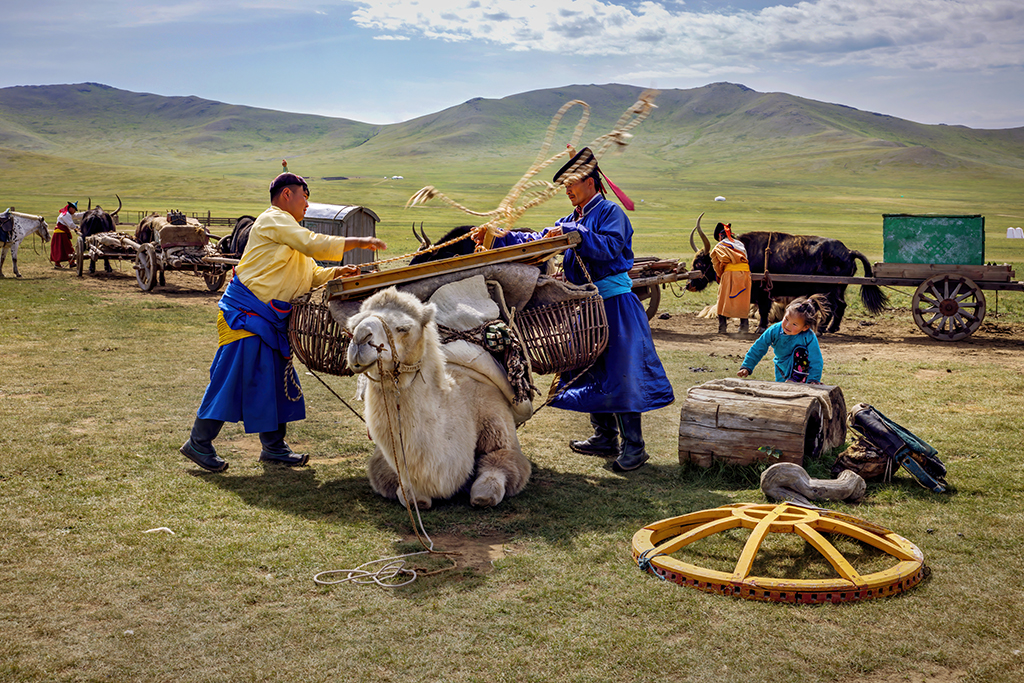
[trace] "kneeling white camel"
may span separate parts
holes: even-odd
[[[434,498],[446,499],[468,486],[472,505],[492,506],[524,489],[532,467],[521,451],[516,432],[516,419],[513,407],[502,390],[476,372],[446,361],[435,320],[436,307],[391,287],[369,297],[347,324],[352,335],[347,358],[350,369],[369,378],[365,399],[365,414],[368,430],[377,447],[367,466],[371,487],[382,496],[429,509]]]

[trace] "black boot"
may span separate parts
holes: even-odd
[[[621,413],[617,415],[623,442],[622,453],[613,464],[613,468],[617,471],[629,471],[637,469],[647,461],[649,457],[645,450],[645,444],[642,435],[641,413]]]
[[[748,318],[741,318],[739,325],[739,331],[741,334],[745,334],[749,332],[749,328],[748,323],[749,322]]]
[[[228,468],[228,463],[217,455],[212,443],[219,433],[224,423],[217,420],[197,418],[196,418],[189,438],[178,451],[204,469],[213,472],[222,472]]]
[[[308,454],[295,454],[285,441],[287,423],[281,423],[277,430],[259,433],[262,446],[260,460],[266,462],[272,462],[289,466],[301,466],[308,463]]]
[[[583,441],[575,440],[570,441],[569,446],[571,450],[577,453],[588,455],[607,456],[616,457],[620,454],[618,425],[614,414],[607,413],[590,414],[590,421],[594,429],[594,435]]]
[[[718,318],[719,325],[718,332],[720,334],[725,334],[727,330],[727,322],[728,318],[724,316],[719,315]]]

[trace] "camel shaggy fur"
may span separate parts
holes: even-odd
[[[501,389],[472,370],[446,361],[435,320],[436,305],[422,302],[413,295],[390,288],[372,295],[345,324],[352,335],[347,358],[350,369],[369,378],[365,396],[365,420],[376,449],[367,466],[371,487],[382,496],[429,509],[433,499],[446,499],[468,486],[472,505],[493,506],[524,489],[532,469],[518,442],[513,407]]]

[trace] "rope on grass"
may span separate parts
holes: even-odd
[[[415,533],[424,550],[370,561],[352,569],[328,570],[314,575],[313,581],[321,586],[349,582],[360,584],[374,583],[383,587],[396,588],[410,584],[419,576],[430,576],[454,569],[458,564],[450,557],[461,552],[435,550],[433,541],[426,532],[414,494],[410,496],[405,483],[402,470],[408,471],[401,427],[401,406],[399,386],[400,375],[404,372],[419,372],[420,363],[408,365],[398,360],[392,332],[386,322],[381,319],[391,354],[394,369],[388,373],[384,370],[382,353],[384,346],[383,342],[377,349],[377,362],[378,378],[366,375],[372,381],[379,382],[386,398],[394,394],[393,418],[391,402],[385,399],[384,405],[388,421],[392,452],[401,455],[395,459],[400,490]],[[404,558],[424,554],[444,555],[452,562],[449,566],[430,571],[423,568],[406,568]],[[321,577],[344,573],[346,577],[338,580],[328,580]],[[400,576],[409,576],[406,580],[395,583],[390,581]],[[386,563],[374,571],[370,571],[366,568],[381,563]],[[389,384],[393,385],[393,392],[388,391]]]

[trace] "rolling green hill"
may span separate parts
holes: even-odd
[[[403,204],[418,188],[432,184],[462,203],[482,211],[494,207],[535,158],[553,115],[565,103],[576,98],[591,105],[585,143],[609,131],[642,90],[630,85],[578,85],[528,92],[494,100],[477,98],[430,115],[391,125],[372,125],[355,121],[233,105],[192,97],[166,97],[88,84],[0,88],[0,204],[50,214],[67,198],[95,199],[109,205],[117,192],[129,210],[177,209],[235,215],[261,210],[268,180],[279,171],[281,158],[315,184],[314,200],[371,206],[387,223],[410,224]],[[1024,129],[976,130],[959,126],[932,126],[779,93],[760,93],[738,84],[714,83],[697,89],[661,91],[655,112],[636,130],[631,146],[601,164],[613,179],[639,201],[638,214],[654,240],[710,209],[755,228],[827,231],[833,226],[877,228],[882,212],[982,213],[1024,222]],[[414,216],[440,228],[466,219],[449,209],[437,208]],[[555,151],[568,141],[582,111],[576,107],[567,115],[554,139]],[[536,210],[535,221],[542,224],[565,212],[565,202],[555,200]],[[708,204],[717,194],[728,196],[729,205]]]

